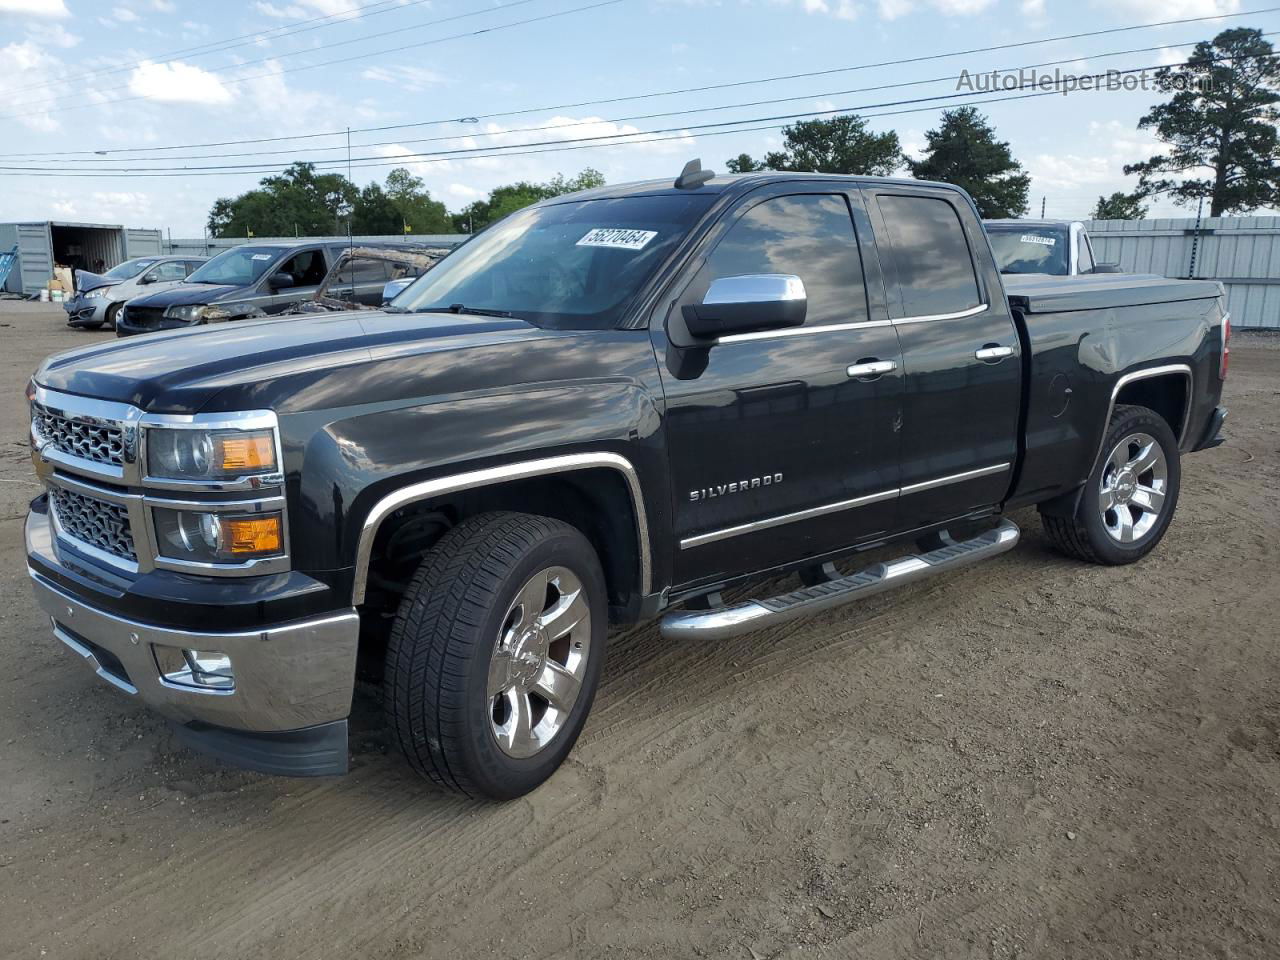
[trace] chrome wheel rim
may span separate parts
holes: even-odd
[[[1104,527],[1111,538],[1117,542],[1127,544],[1138,540],[1150,532],[1162,514],[1168,490],[1168,463],[1158,442],[1150,434],[1138,432],[1124,437],[1112,449],[1105,463],[1098,494],[1098,504]]]
[[[590,652],[591,614],[580,578],[567,568],[555,566],[540,570],[522,586],[507,611],[490,660],[487,689],[491,729],[499,748],[511,758],[528,758],[546,748],[563,729],[582,688]]]

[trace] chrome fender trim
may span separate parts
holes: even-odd
[[[1186,398],[1181,425],[1176,431],[1176,440],[1180,451],[1184,450],[1193,399],[1194,382],[1192,368],[1187,364],[1179,363],[1137,370],[1120,376],[1113,387],[1104,421],[1101,426],[1098,447],[1091,470],[1097,465],[1098,460],[1102,455],[1107,432],[1107,426],[1114,411],[1119,393],[1128,384],[1139,380],[1174,374],[1182,374],[1186,379]]]
[[[364,520],[358,543],[353,588],[352,605],[357,606],[364,602],[372,550],[378,529],[383,521],[396,510],[413,503],[460,491],[494,485],[508,481],[595,468],[613,469],[625,478],[632,502],[639,548],[640,589],[642,594],[651,593],[651,549],[646,509],[638,476],[632,463],[621,455],[601,452],[555,456],[486,468],[409,484],[384,497],[374,505]]]

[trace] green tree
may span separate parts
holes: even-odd
[[[396,168],[388,174],[385,183],[385,192],[399,212],[402,222],[396,225],[394,232],[399,232],[407,226],[407,233],[418,234],[440,234],[453,232],[453,222],[444,204],[431,198],[430,193],[424,189],[422,179],[414,176],[406,168]]]
[[[601,186],[605,183],[603,175],[593,168],[586,168],[579,174],[571,179],[558,174],[549,181],[541,184],[524,181],[495,188],[485,200],[475,201],[453,216],[454,227],[459,232],[476,232],[520,209],[543,200],[569,193]]]
[[[756,161],[748,154],[742,153],[736,157],[726,160],[726,167],[729,172],[737,174],[748,173],[754,172],[765,169],[763,164]]]
[[[403,228],[403,220],[401,212],[392,199],[378,183],[371,183],[360,190],[353,207],[351,229],[353,234],[382,236],[401,233]]]
[[[258,187],[234,198],[219,198],[213,205],[207,222],[211,236],[258,236],[327,235],[345,232],[344,211],[352,209],[358,198],[358,190],[346,178],[338,174],[317,174],[312,163],[295,162],[281,174],[263,178]]]
[[[1091,218],[1097,220],[1144,220],[1149,209],[1141,203],[1142,195],[1137,193],[1131,194],[1118,191],[1107,197],[1100,196],[1092,214]]]
[[[1185,65],[1160,68],[1155,75],[1159,91],[1174,94],[1169,101],[1155,106],[1138,122],[1139,129],[1153,129],[1158,139],[1170,148],[1167,153],[1125,167],[1125,173],[1139,174],[1139,190],[1144,196],[1167,195],[1180,205],[1193,205],[1208,198],[1211,216],[1247,212],[1280,204],[1280,173],[1276,125],[1280,117],[1276,105],[1280,100],[1280,66],[1274,57],[1272,45],[1254,28],[1235,28],[1223,31],[1212,40],[1198,43]]]
[[[970,194],[984,218],[999,219],[1017,217],[1026,213],[1030,178],[1013,157],[1008,143],[997,140],[994,129],[983,115],[971,106],[943,111],[941,126],[926,133],[928,146],[923,159],[908,161],[913,176],[919,179],[935,180],[958,185]]]
[[[880,134],[868,130],[866,120],[854,114],[827,119],[819,119],[800,121],[784,128],[784,143],[782,151],[770,151],[759,163],[745,153],[727,162],[730,172],[741,173],[766,170],[888,176],[903,165],[903,158],[897,133],[891,131]]]

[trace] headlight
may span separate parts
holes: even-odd
[[[283,549],[283,528],[281,512],[240,515],[235,514],[155,508],[153,512],[155,529],[160,555],[171,559],[205,563],[234,563],[259,558],[282,555]]]
[[[98,287],[83,294],[86,299],[93,299],[102,298],[106,296],[112,288],[108,285],[103,287]]]
[[[270,429],[241,430],[169,429],[151,426],[146,432],[147,460],[148,475],[155,478],[181,480],[221,480],[277,472],[279,468],[274,431]]]
[[[163,314],[165,318],[176,319],[182,320],[186,322],[192,322],[202,318],[203,313],[206,309],[205,305],[175,305],[166,308]]]

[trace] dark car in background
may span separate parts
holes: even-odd
[[[157,293],[132,299],[116,318],[117,335],[121,336],[278,314],[298,302],[311,298],[346,245],[338,242],[312,242],[296,243],[268,243],[237,246],[214,257],[190,275],[185,282]]]

